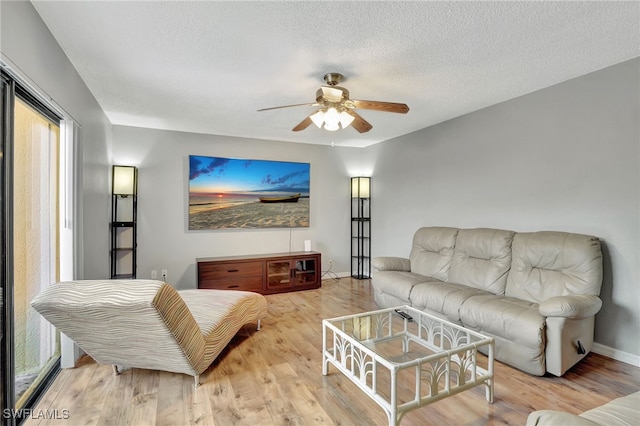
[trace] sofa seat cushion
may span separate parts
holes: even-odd
[[[475,288],[468,287],[460,284],[437,281],[423,282],[415,285],[412,290],[410,295],[412,307],[422,310],[427,309],[430,311],[444,315],[449,320],[456,323],[460,323],[460,316],[459,311],[460,307],[465,300],[472,296],[485,295],[492,295],[489,292]]]
[[[410,294],[414,286],[419,283],[431,279],[422,275],[405,271],[379,271],[375,273],[374,278],[376,290],[381,293],[390,295],[408,304],[410,303]]]
[[[522,346],[534,349],[544,348],[545,340],[545,318],[540,315],[538,304],[514,298],[486,295],[468,297],[460,306],[460,320],[464,326],[482,332],[487,332],[493,335],[498,336]]]

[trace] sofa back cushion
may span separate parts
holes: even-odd
[[[602,256],[600,242],[597,237],[585,235],[560,232],[543,231],[530,233],[519,233],[514,236],[512,247],[512,263],[507,279],[505,295],[509,297],[513,297],[539,303],[552,297],[575,294],[590,295],[599,295],[602,282]]]
[[[455,245],[454,253],[448,278],[448,282],[461,284],[490,292],[499,295],[504,295],[505,291],[507,274],[511,265],[511,246],[515,232],[505,230],[481,228],[483,229],[462,229],[458,232]]]
[[[442,281],[447,281],[449,271],[454,252],[454,248],[458,229],[446,227],[424,227],[417,230],[414,236],[412,248],[410,255],[411,267],[411,272],[433,278]]]

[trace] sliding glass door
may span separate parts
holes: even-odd
[[[14,105],[13,190],[13,286],[14,363],[16,408],[21,408],[49,370],[52,364],[58,360],[60,353],[59,335],[54,328],[30,307],[31,300],[45,288],[59,279],[58,177],[60,125],[20,98],[16,98]]]
[[[60,176],[65,176],[64,140],[61,142],[61,118],[3,71],[2,75],[0,183],[0,195],[2,220],[0,269],[2,314],[1,318],[2,360],[2,416],[4,424],[13,424],[30,412],[21,409],[30,408],[46,384],[60,368],[60,335],[53,327],[31,308],[30,303],[42,290],[60,280],[61,255],[68,261],[67,249],[61,251],[61,205],[66,208],[67,192]]]

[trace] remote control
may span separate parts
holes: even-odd
[[[408,321],[411,322],[413,321],[413,317],[406,313],[400,310],[395,310],[395,311],[398,315],[402,317]]]

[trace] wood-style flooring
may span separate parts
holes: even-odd
[[[181,374],[128,368],[120,376],[114,376],[111,366],[98,364],[85,356],[76,368],[63,370],[35,408],[35,413],[68,410],[69,420],[28,419],[24,424],[29,426],[54,424],[75,425],[332,425],[384,425],[389,423],[382,409],[330,365],[328,377],[321,374],[322,319],[376,309],[369,281],[344,278],[339,280],[324,280],[321,289],[267,296],[270,312],[258,332],[254,324],[243,327],[226,349],[201,377],[202,385],[195,390],[192,377]],[[493,405],[485,401],[485,387],[478,387],[411,412],[403,418],[401,425],[524,425],[529,412],[539,409],[555,409],[579,413],[621,396],[640,390],[640,368],[591,353],[585,359],[560,378],[554,376],[534,377],[499,362],[495,363],[495,397]]]

